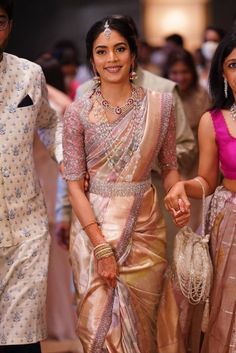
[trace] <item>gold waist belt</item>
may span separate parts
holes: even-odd
[[[141,182],[108,182],[103,180],[95,179],[95,178],[90,180],[90,184],[89,191],[91,193],[97,194],[106,197],[110,197],[121,196],[121,197],[137,195],[143,194],[144,192],[148,190],[151,184],[151,179],[146,180]]]

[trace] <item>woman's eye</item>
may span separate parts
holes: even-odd
[[[101,50],[97,50],[96,53],[96,54],[101,55],[105,54],[105,50],[99,49]]]
[[[127,49],[126,48],[122,46],[123,47],[117,47],[116,51],[117,49],[117,52],[123,52]]]
[[[229,68],[236,68],[236,62],[231,63],[229,64]]]

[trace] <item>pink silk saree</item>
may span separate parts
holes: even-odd
[[[152,166],[157,158],[162,169],[176,169],[175,142],[175,126],[172,108],[172,98],[170,94],[162,94],[145,90],[137,110],[139,117],[139,146],[138,153],[128,154],[127,146],[129,142],[135,117],[131,111],[113,123],[107,123],[110,133],[101,137],[99,123],[90,120],[94,106],[93,93],[89,93],[71,105],[65,116],[64,133],[64,149],[65,179],[76,180],[84,176],[87,170],[90,175],[90,189],[87,195],[106,240],[113,246],[119,266],[118,286],[114,289],[107,286],[97,273],[92,244],[80,224],[79,220],[74,217],[71,233],[70,250],[74,279],[77,292],[77,311],[78,317],[77,332],[86,353],[157,353],[157,311],[161,293],[164,273],[167,265],[166,256],[166,233],[164,221],[160,211],[156,191],[150,180]],[[125,163],[120,163],[118,173],[114,173],[108,164],[105,151],[110,145],[105,142],[109,138],[121,144],[120,157]],[[125,157],[121,154],[127,153]]]

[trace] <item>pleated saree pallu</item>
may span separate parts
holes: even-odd
[[[87,195],[105,238],[113,247],[119,267],[119,275],[115,290],[107,286],[97,273],[92,244],[76,218],[73,220],[70,243],[70,251],[77,296],[77,307],[78,319],[77,332],[86,353],[156,353],[156,319],[162,284],[163,274],[166,268],[166,234],[164,221],[159,209],[156,191],[151,183],[150,174],[157,157],[162,168],[176,169],[175,144],[175,127],[172,109],[172,98],[170,94],[163,94],[140,90],[142,94],[135,107],[112,123],[97,120],[98,114],[93,114],[93,110],[98,108],[93,90],[72,105],[65,115],[64,142],[65,178],[73,181],[84,176],[87,170],[90,176],[90,188]],[[111,160],[116,161],[115,166],[111,168]]]

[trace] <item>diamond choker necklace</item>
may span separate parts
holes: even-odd
[[[138,96],[136,88],[133,86],[132,88],[131,95],[123,106],[113,106],[104,98],[103,97],[99,86],[96,90],[96,96],[99,102],[100,102],[102,106],[111,112],[116,115],[122,115],[126,114],[129,110],[131,110],[135,103],[135,100],[136,102]]]
[[[236,103],[233,103],[231,107],[230,108],[230,113],[233,120],[234,121],[236,121]]]

